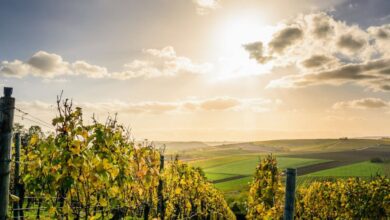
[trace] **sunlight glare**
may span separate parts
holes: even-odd
[[[265,20],[258,15],[246,14],[232,16],[224,21],[217,30],[217,37],[216,41],[218,54],[219,66],[218,73],[215,79],[222,80],[234,78],[245,75],[257,75],[269,72],[272,66],[268,64],[264,65],[260,65],[254,60],[249,58],[249,55],[242,46],[245,44],[260,41],[264,43],[269,42],[274,32],[273,27],[265,24]]]

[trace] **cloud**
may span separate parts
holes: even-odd
[[[304,67],[309,68],[315,68],[322,67],[328,64],[333,61],[334,61],[334,58],[323,55],[312,55],[312,56],[302,61],[301,63]]]
[[[340,37],[337,42],[337,46],[342,49],[346,49],[352,52],[355,52],[361,49],[365,44],[366,43],[364,39],[356,37],[351,34],[347,34],[340,36]]]
[[[272,40],[269,44],[270,49],[272,52],[281,53],[288,47],[295,43],[303,37],[303,32],[300,28],[296,27],[286,27],[275,34],[273,39]]]
[[[105,68],[89,64],[84,61],[77,61],[71,64],[63,60],[61,56],[53,53],[49,53],[44,51],[39,51],[34,54],[25,62],[19,60],[15,60],[11,62],[7,61],[2,61],[0,65],[0,75],[7,77],[22,78],[28,75],[32,75],[38,77],[46,79],[51,79],[59,76],[72,75],[83,75],[90,78],[100,78],[107,74]]]
[[[72,68],[74,72],[74,73],[87,76],[87,77],[92,78],[102,78],[108,76],[108,73],[106,68],[105,67],[101,67],[96,65],[92,65],[84,61],[77,61],[73,63],[72,64]]]
[[[385,24],[387,25],[377,26],[369,27],[368,30],[368,32],[378,39],[385,40],[389,39],[390,37],[390,24]]]
[[[277,87],[288,88],[293,88],[324,84],[333,85],[342,85],[346,83],[353,83],[371,90],[378,91],[390,91],[390,24],[370,27],[365,30],[355,25],[349,25],[342,21],[337,20],[325,13],[317,13],[297,16],[295,19],[279,24],[280,28],[273,36],[269,43],[259,41],[251,44],[244,45],[244,47],[249,53],[251,58],[256,59],[259,64],[271,63],[274,68],[286,66],[297,67],[297,73],[288,75],[281,78],[270,81],[266,88],[273,88]],[[265,59],[271,56],[273,59]]]
[[[60,75],[69,72],[69,65],[68,63],[63,61],[62,57],[56,54],[52,53],[48,53],[44,51],[39,51],[33,55],[26,63],[26,64],[30,65],[32,73],[39,76],[51,78],[55,76],[56,75]]]
[[[3,76],[10,77],[21,78],[29,74],[30,70],[30,66],[27,64],[26,64],[19,60],[15,60],[11,62],[7,61],[2,61],[0,64],[0,75],[5,75]]]
[[[233,98],[222,97],[224,98],[217,98],[200,102],[199,105],[203,110],[223,110],[230,109],[234,107],[236,107],[242,103],[237,99]]]
[[[298,16],[293,20],[278,24],[279,28],[273,35],[271,39],[268,43],[259,41],[255,45],[262,45],[261,50],[261,57],[265,57],[272,56],[274,59],[266,61],[272,61],[276,65],[284,65],[302,62],[305,57],[316,55],[321,55],[336,59],[344,58],[344,60],[362,61],[373,56],[378,50],[373,47],[369,47],[370,35],[367,31],[363,30],[357,26],[350,26],[341,21],[338,21],[325,13],[317,13]],[[248,50],[252,56],[252,50]],[[253,56],[255,59],[259,56]]]
[[[168,102],[153,101],[139,102],[125,102],[121,101],[103,102],[75,102],[74,106],[82,107],[85,111],[91,113],[93,112],[99,114],[115,113],[117,112],[123,114],[163,114],[172,112],[176,114],[181,113],[210,112],[217,111],[242,111],[263,112],[271,108],[278,106],[281,102],[280,100],[272,100],[259,98],[249,99],[243,99],[231,97],[214,97],[216,98],[200,99],[193,99]],[[53,113],[55,110],[55,105],[40,101],[26,102],[22,101],[17,103],[19,108],[31,110],[33,112],[45,112],[49,111]]]
[[[146,78],[152,78],[166,76],[175,76],[181,74],[203,74],[207,73],[211,71],[213,67],[212,65],[208,63],[196,64],[189,58],[177,55],[173,47],[169,46],[160,50],[156,49],[147,49],[142,51],[148,58],[144,60],[135,60],[129,63],[124,65],[124,70],[120,72],[115,72],[111,74],[112,78],[124,80],[127,79],[143,77]]]
[[[284,77],[280,79],[274,80],[269,83],[268,87],[305,87],[305,86],[322,84],[339,85],[349,82],[355,82],[361,85],[365,86],[374,90],[378,90],[385,91],[387,87],[384,87],[383,83],[388,83],[390,79],[388,74],[390,63],[390,58],[388,59],[380,59],[369,61],[365,63],[351,64],[346,64],[336,68],[329,70],[322,71],[304,74],[293,75],[289,75]]]
[[[359,99],[348,101],[338,102],[334,104],[332,108],[337,110],[341,109],[345,109],[349,108],[354,109],[375,109],[386,108],[390,106],[390,103],[381,99],[377,98],[361,98],[363,99]]]
[[[325,38],[334,33],[334,26],[329,18],[326,14],[321,13],[313,16],[311,20],[312,24],[313,31],[312,32],[316,38]]]
[[[129,63],[124,65],[123,70],[118,72],[109,72],[106,67],[91,64],[82,60],[78,60],[72,63],[64,61],[60,55],[43,51],[39,51],[33,55],[25,62],[18,60],[10,61],[2,61],[0,64],[0,76],[19,78],[25,77],[29,75],[42,78],[46,80],[67,76],[84,76],[88,78],[110,78],[122,80],[137,78],[150,78],[166,76],[175,76],[181,74],[203,74],[211,71],[212,65],[207,63],[197,64],[187,57],[177,55],[173,47],[168,46],[160,50],[154,49],[149,49],[143,50],[143,54],[147,56],[147,59],[140,60],[136,59]]]
[[[384,55],[389,57],[390,55],[390,24],[384,24],[386,25],[378,26],[374,26],[370,27],[367,29],[369,34],[371,35],[371,37],[375,42],[376,47],[380,53]]]
[[[200,15],[204,15],[209,13],[212,9],[213,10],[217,9],[220,5],[220,0],[192,0],[193,2],[196,6],[197,13]]]
[[[258,62],[262,64],[263,64],[269,61],[269,60],[273,58],[269,56],[264,56],[264,47],[262,42],[255,42],[251,43],[243,45],[245,50],[249,52],[250,56],[250,58],[254,59]]]

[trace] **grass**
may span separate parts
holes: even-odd
[[[299,139],[295,140],[277,140],[267,141],[255,142],[256,145],[262,146],[266,146],[275,147],[292,151],[315,151],[319,152],[334,151],[341,151],[346,150],[361,149],[367,147],[372,147],[382,145],[386,145],[390,144],[389,140],[361,139]]]
[[[384,164],[380,163],[372,163],[369,161],[366,161],[349,165],[334,168],[320,171],[309,174],[306,176],[320,176],[324,177],[328,176],[339,177],[365,177],[374,176],[377,174],[383,175],[384,173]]]
[[[206,173],[206,175],[207,179],[213,181],[213,180],[217,180],[226,178],[234,176],[233,174],[229,174],[217,173]]]
[[[210,180],[218,180],[239,175],[246,175],[247,177],[242,178],[219,183],[216,183],[215,186],[219,189],[225,192],[234,191],[240,191],[248,189],[248,184],[252,179],[252,175],[254,174],[256,167],[259,163],[259,156],[251,155],[237,155],[239,156],[221,157],[204,160],[196,161],[192,162],[192,165],[196,165],[203,168],[207,178]],[[309,165],[324,162],[327,160],[315,159],[299,158],[277,157],[279,168],[282,170],[288,167],[295,168]]]
[[[203,169],[219,166],[237,161],[243,160],[251,158],[258,158],[258,155],[230,155],[232,156],[227,156],[217,157],[209,159],[203,159],[189,162],[189,163],[191,166],[200,167]]]
[[[245,190],[245,191],[249,188],[249,184],[252,180],[252,177],[246,177],[244,178],[238,179],[230,181],[219,183],[215,184],[215,187],[220,190],[223,191],[227,192],[230,191],[240,191]]]
[[[226,174],[247,175],[252,175],[255,171],[256,167],[259,163],[259,157],[249,157],[251,158],[235,161],[221,165],[208,168],[204,169],[204,173],[222,173]],[[280,169],[284,169],[288,167],[293,168],[301,167],[326,161],[327,160],[315,159],[293,158],[281,157],[277,157],[278,164]]]
[[[243,178],[222,182],[216,183],[215,186],[226,193],[234,193],[249,189],[248,185],[259,161],[259,156],[273,152],[277,157],[279,169],[283,170],[288,167],[295,168],[321,163],[328,161],[339,161],[353,163],[353,164],[312,173],[308,175],[298,177],[298,181],[302,182],[314,180],[325,180],[328,178],[346,178],[349,176],[369,177],[377,173],[388,175],[390,174],[389,164],[373,164],[367,161],[370,157],[382,152],[389,152],[390,140],[358,139],[297,139],[295,140],[277,140],[227,144],[218,146],[211,146],[207,148],[196,149],[185,152],[185,156],[194,160],[189,162],[192,166],[201,167],[205,173],[208,179],[213,181],[238,176],[248,176]]]

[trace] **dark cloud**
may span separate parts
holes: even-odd
[[[379,88],[380,90],[385,91],[390,91],[390,85],[380,85]]]
[[[332,58],[322,55],[314,55],[309,58],[303,61],[302,60],[302,65],[307,68],[314,68],[322,66],[325,64],[329,63],[332,59]]]
[[[306,77],[310,78],[312,81],[313,79],[320,80],[328,80],[347,79],[354,80],[365,79],[376,78],[373,76],[368,74],[364,74],[364,72],[362,66],[353,64],[350,64],[343,66],[340,68],[333,70],[321,72],[317,74],[311,74]]]
[[[313,34],[318,38],[324,38],[333,33],[334,29],[329,20],[329,17],[325,14],[321,14],[316,16],[313,18],[313,26],[314,24],[313,30]]]
[[[319,80],[340,79],[360,80],[363,79],[374,79],[379,76],[376,74],[381,74],[382,69],[390,66],[390,59],[381,59],[377,60],[371,61],[365,63],[353,64],[347,64],[340,67],[336,69],[328,71],[324,71],[316,74],[312,74],[308,75],[312,78]]]
[[[264,47],[262,42],[254,42],[252,43],[251,43],[243,45],[244,48],[249,52],[250,56],[250,58],[257,60],[258,62],[262,64],[265,63],[271,59],[272,58],[268,56],[264,56]]]
[[[385,108],[389,106],[389,103],[381,99],[377,98],[361,98],[363,99],[352,100],[350,101],[338,102],[333,105],[333,108],[336,109],[352,108],[357,109],[374,109]]]
[[[387,107],[388,105],[388,103],[380,99],[370,98],[372,99],[368,98],[367,99],[359,100],[356,102],[355,103],[356,106],[360,106],[366,108],[380,108]]]
[[[335,69],[306,74],[294,75],[287,76],[281,79],[275,80],[269,83],[268,87],[304,87],[312,85],[325,84],[329,84],[338,85],[343,84],[349,82],[354,82],[358,84],[369,88],[373,90],[380,91],[390,91],[390,78],[388,78],[387,73],[388,68],[390,65],[390,59],[381,59],[377,60],[371,61],[365,63],[353,64],[346,64]]]
[[[378,29],[377,35],[379,38],[384,39],[388,39],[390,36],[388,32],[384,30],[380,29],[379,31]]]
[[[379,72],[382,74],[386,75],[390,75],[390,68],[386,68],[388,69],[383,69]]]
[[[299,40],[303,38],[303,32],[300,28],[296,27],[288,27],[284,29],[275,34],[273,39],[272,40],[269,44],[270,49],[274,52],[281,53],[288,47],[290,46]]]
[[[55,71],[57,68],[61,68],[64,64],[61,56],[55,54],[51,54],[43,51],[39,51],[30,58],[27,63],[36,68],[42,71],[47,72]]]
[[[377,91],[390,92],[390,78],[378,76],[377,79],[371,80],[370,80],[363,85],[367,86],[370,89],[374,91]]]
[[[390,24],[386,24],[386,25],[372,27],[368,28],[368,31],[375,37],[381,40],[385,40],[390,39]]]
[[[360,50],[366,43],[364,39],[361,39],[356,37],[351,34],[347,34],[340,36],[340,37],[337,42],[337,46],[341,48],[346,49],[353,52]]]

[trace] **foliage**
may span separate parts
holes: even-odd
[[[248,197],[248,206],[247,219],[277,219],[281,218],[283,211],[283,189],[281,184],[280,175],[279,171],[277,167],[277,162],[275,156],[269,155],[262,159],[256,170],[250,189]]]
[[[164,172],[160,172],[160,153],[149,144],[135,146],[125,128],[117,123],[116,119],[109,118],[104,125],[94,120],[93,125],[84,125],[82,112],[81,108],[72,109],[72,103],[67,100],[61,103],[59,99],[58,104],[59,116],[52,120],[57,132],[46,136],[39,130],[31,130],[28,143],[23,152],[21,160],[25,165],[22,170],[23,182],[28,196],[39,198],[39,206],[47,207],[50,218],[91,219],[119,219],[125,216],[142,217],[146,219],[162,217],[157,208],[159,202],[158,189],[162,179],[164,184],[163,199],[166,214],[165,219],[170,219],[180,216],[187,217],[191,216],[208,217],[212,219],[235,219],[223,198],[222,194],[218,191],[208,182],[200,170],[188,166],[178,161],[170,162]]]
[[[296,213],[296,218],[301,219],[321,219],[325,216],[329,219],[386,219],[390,214],[390,180],[387,178],[379,176],[368,182],[357,178],[351,178],[347,180],[338,180],[334,182],[314,182],[306,189],[302,188],[297,192]]]
[[[164,197],[166,200],[166,219],[188,219],[192,218],[209,219],[235,219],[234,215],[229,208],[221,193],[217,190],[214,187],[204,176],[204,175],[200,169],[191,167],[184,163],[176,159],[169,164],[169,166],[164,171]]]

